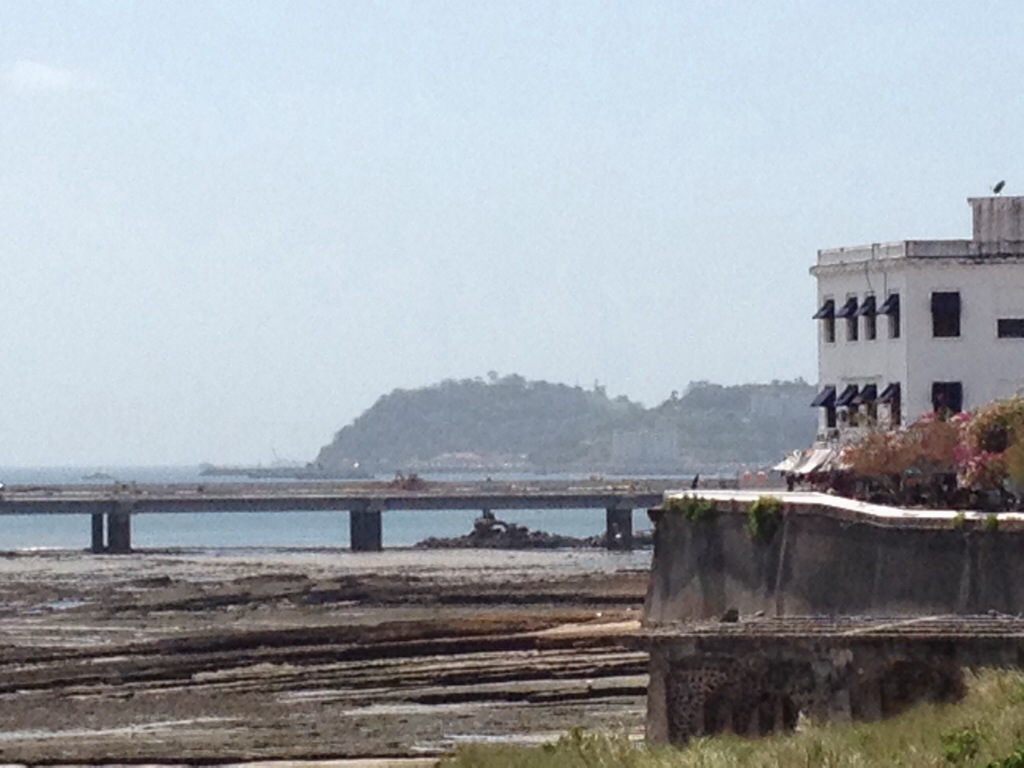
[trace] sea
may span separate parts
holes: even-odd
[[[349,548],[348,512],[287,512],[135,514],[132,519],[132,549],[180,549],[192,551],[263,550],[283,552]],[[201,475],[199,466],[135,467],[20,467],[0,468],[0,481],[7,485],[111,483],[110,477],[124,483],[202,483],[209,487],[218,479]],[[85,515],[0,515],[0,551],[65,550],[85,550],[90,544],[90,518]],[[429,537],[457,537],[469,533],[479,512],[471,510],[429,511],[395,511],[385,512],[382,521],[384,549],[411,547]],[[577,537],[590,536],[604,532],[605,512],[598,509],[570,509],[562,510],[496,510],[499,519],[552,533]],[[645,509],[634,510],[634,532],[651,527]],[[424,476],[425,480],[462,480],[481,479],[478,475],[448,475]],[[560,479],[585,479],[570,475],[545,475],[541,477],[518,476],[501,480]],[[88,479],[99,472],[105,477]],[[681,477],[682,488],[690,481]]]

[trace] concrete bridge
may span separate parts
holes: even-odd
[[[608,548],[632,549],[632,510],[659,505],[665,491],[680,484],[678,478],[604,481],[543,481],[448,483],[420,482],[404,488],[398,483],[372,482],[362,483],[340,482],[163,484],[63,485],[8,486],[0,497],[0,515],[78,514],[90,517],[92,552],[119,554],[131,552],[131,519],[138,514],[255,512],[348,511],[352,551],[379,551],[382,547],[382,513],[393,510],[441,511],[445,510],[604,509]]]

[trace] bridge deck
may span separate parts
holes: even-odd
[[[632,549],[632,510],[652,507],[661,502],[665,491],[679,484],[678,480],[642,480],[582,483],[577,481],[442,483],[417,483],[415,487],[396,487],[396,483],[300,482],[139,484],[10,486],[0,496],[0,516],[51,514],[90,514],[93,552],[124,553],[131,551],[131,517],[139,513],[171,513],[341,511],[349,513],[351,549],[371,552],[382,548],[381,513],[391,510],[600,509],[606,513],[606,546],[615,549]]]
[[[431,483],[422,488],[404,489],[385,483],[223,483],[9,486],[0,497],[0,514],[92,514],[107,512],[112,504],[128,506],[132,513],[331,510],[344,511],[362,510],[543,509],[590,508],[599,509],[625,509],[648,508],[661,502],[665,490],[678,485],[678,480],[646,480],[596,484],[559,481],[520,483]]]

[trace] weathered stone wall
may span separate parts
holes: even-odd
[[[1003,521],[996,530],[980,519],[963,521],[950,515],[911,517],[903,520],[879,519],[820,504],[785,503],[782,524],[769,542],[755,540],[747,530],[747,501],[718,501],[712,519],[692,523],[679,513],[661,509],[650,512],[655,524],[655,546],[651,580],[644,619],[648,627],[717,617],[731,607],[745,617],[762,610],[766,616],[844,615],[907,616],[946,614],[1024,613],[1024,527]]]
[[[651,643],[651,680],[648,692],[647,737],[650,741],[681,744],[692,737],[728,731],[753,737],[781,730],[793,730],[801,713],[818,721],[874,720],[892,715],[921,700],[953,701],[963,692],[962,664],[969,659],[960,657],[957,643],[942,639],[901,641],[888,638],[798,638],[748,635],[744,636],[657,638]]]

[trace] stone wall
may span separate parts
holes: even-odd
[[[962,669],[977,659],[1002,660],[998,649],[972,648],[972,641],[941,635],[900,637],[862,627],[859,631],[794,635],[755,623],[744,632],[715,632],[714,628],[648,638],[651,657],[646,737],[651,741],[681,744],[693,737],[728,731],[751,737],[793,729],[802,715],[817,721],[875,720],[898,713],[919,701],[954,701],[964,690]],[[1015,641],[1002,644],[1018,664],[1019,648]]]
[[[966,520],[952,513],[881,515],[858,503],[811,494],[778,494],[785,500],[782,523],[770,541],[755,540],[747,530],[747,511],[753,495],[704,494],[716,504],[716,512],[710,519],[694,522],[664,507],[650,511],[655,526],[652,574],[645,609],[645,623],[650,627],[718,617],[732,607],[743,617],[762,612],[767,616],[847,615],[904,616],[947,614],[1024,613],[1024,528],[1019,515],[1001,516],[997,529],[983,516],[969,514]]]

